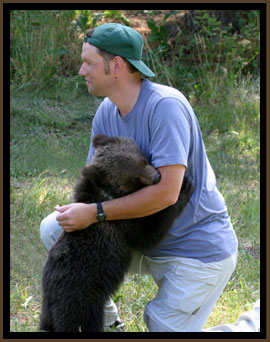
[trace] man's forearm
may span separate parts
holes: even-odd
[[[160,191],[158,185],[152,185],[144,188],[140,190],[126,196],[108,201],[103,202],[103,208],[108,220],[112,220],[127,219],[137,218],[151,215],[167,207],[172,204],[169,197],[164,193]]]
[[[103,208],[107,216],[107,220],[129,219],[142,217],[151,215],[174,204],[177,200],[181,187],[185,171],[185,167],[181,165],[174,165],[176,166],[160,167],[159,171],[161,175],[161,180],[157,184],[145,187],[140,190],[126,196],[108,201],[103,203]]]
[[[103,209],[108,220],[116,220],[137,218],[151,215],[175,203],[176,202],[180,191],[185,170],[185,167],[180,165],[174,165],[176,166],[171,166],[159,168],[161,176],[160,182],[154,185],[147,186],[133,193],[123,197],[103,202]],[[97,207],[96,203],[89,204],[79,203],[73,203],[66,206],[56,208],[60,213],[56,218],[63,229],[69,232],[80,229],[83,229],[97,222],[96,213],[97,215]]]

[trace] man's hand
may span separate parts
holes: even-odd
[[[80,230],[86,228],[93,223],[97,222],[96,217],[96,204],[72,203],[61,207],[57,206],[55,209],[61,213],[56,216],[56,219],[61,227],[67,232],[72,232],[76,230]]]

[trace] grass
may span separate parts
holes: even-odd
[[[40,241],[39,234],[39,225],[42,219],[52,211],[55,205],[71,202],[73,185],[81,167],[85,164],[90,140],[91,121],[100,100],[89,96],[82,80],[76,76],[71,78],[58,78],[53,87],[41,89],[22,88],[11,93],[11,217],[11,239],[10,326],[12,332],[34,332],[38,330],[41,297],[40,284],[42,267],[46,258],[46,252]],[[211,87],[217,91],[204,102],[196,93],[196,89],[188,95],[200,121],[209,158],[217,177],[218,187],[224,196],[239,240],[239,257],[238,266],[208,320],[206,327],[234,322],[241,313],[250,309],[252,305],[260,296],[260,223],[259,162],[259,93],[258,82],[250,79],[236,85],[232,83],[226,86],[222,80]],[[143,311],[145,304],[155,296],[157,288],[151,276],[128,275],[114,298],[119,308],[121,318],[125,321],[127,331],[147,331],[143,319]],[[229,93],[225,101],[221,101],[218,94]]]

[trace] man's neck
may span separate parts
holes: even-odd
[[[110,96],[109,97],[110,99],[118,108],[121,116],[124,116],[128,114],[132,109],[135,105],[138,99],[140,92],[143,79],[137,79],[135,80],[129,80],[128,82],[124,82],[118,85],[115,92]]]

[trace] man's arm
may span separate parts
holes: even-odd
[[[158,168],[161,175],[159,183],[145,187],[133,193],[123,197],[103,202],[103,209],[107,216],[107,220],[115,220],[137,218],[147,216],[155,213],[172,205],[177,201],[180,191],[185,171],[185,166],[181,165],[172,165]],[[66,206],[56,208],[60,213],[56,218],[64,230],[68,232],[83,229],[96,222],[97,222],[96,215],[97,211],[96,204],[73,203]]]

